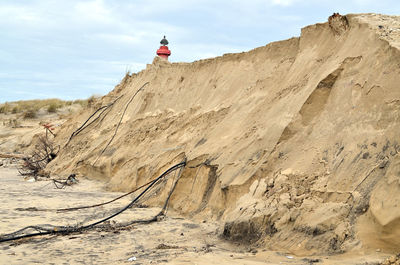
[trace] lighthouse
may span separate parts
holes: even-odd
[[[165,59],[168,60],[168,58],[171,54],[171,52],[168,48],[168,46],[167,46],[169,42],[167,40],[165,36],[164,37],[160,42],[161,46],[160,47],[157,51],[156,54],[160,57]]]

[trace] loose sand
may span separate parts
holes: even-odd
[[[220,238],[219,225],[214,222],[196,222],[181,217],[173,212],[168,212],[166,218],[154,223],[143,225],[136,225],[128,230],[112,231],[96,230],[64,236],[49,236],[37,237],[32,239],[1,243],[0,248],[0,260],[2,264],[167,264],[314,264],[349,264],[372,264],[382,260],[389,255],[377,253],[370,254],[358,253],[329,257],[316,256],[310,257],[297,257],[290,253],[270,251],[231,243]],[[7,164],[9,168],[0,168],[0,198],[3,203],[0,212],[0,233],[15,231],[28,225],[52,224],[57,225],[75,225],[84,221],[88,224],[93,218],[98,219],[113,212],[129,203],[129,198],[122,199],[109,205],[92,209],[58,213],[53,211],[21,210],[26,208],[51,209],[73,207],[107,201],[120,195],[118,192],[107,192],[104,188],[104,183],[86,179],[80,179],[78,184],[62,189],[56,189],[51,181],[28,182],[22,178],[12,164]],[[156,208],[133,208],[112,220],[117,223],[136,219],[140,219],[153,216],[160,209]]]

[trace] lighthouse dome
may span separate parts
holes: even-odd
[[[168,45],[169,42],[168,41],[166,38],[166,36],[164,36],[164,38],[160,41],[160,45],[161,44],[165,46]]]

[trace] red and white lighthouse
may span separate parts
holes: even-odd
[[[167,40],[165,36],[164,37],[160,42],[161,46],[160,47],[157,51],[156,54],[160,57],[165,59],[168,60],[168,58],[171,54],[171,52],[168,48],[168,46],[167,46],[169,42]]]

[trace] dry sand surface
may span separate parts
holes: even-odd
[[[126,230],[109,231],[100,229],[62,236],[48,236],[14,242],[8,242],[0,244],[0,264],[158,264],[313,264],[367,264],[374,264],[388,256],[383,254],[365,255],[361,253],[330,257],[315,256],[311,257],[297,257],[289,253],[261,250],[257,250],[253,247],[233,244],[222,239],[218,236],[218,224],[214,222],[196,222],[180,217],[175,213],[168,213],[167,217],[156,223],[133,226]],[[61,189],[56,189],[51,181],[28,182],[23,179],[8,161],[2,161],[8,166],[0,169],[0,198],[3,203],[0,212],[0,229],[1,233],[15,231],[28,225],[41,225],[45,224],[62,225],[74,225],[99,219],[123,207],[128,203],[130,198],[125,198],[107,206],[71,212],[58,212],[48,210],[61,208],[92,204],[109,200],[122,194],[115,192],[108,192],[104,190],[104,183],[80,178],[79,184]],[[112,220],[115,222],[122,222],[134,219],[141,219],[153,216],[160,209],[154,208],[133,208]],[[44,209],[48,211],[39,211]]]
[[[100,181],[108,191],[129,191],[154,178],[171,166],[186,159],[187,163],[169,202],[170,215],[164,221],[122,232],[117,236],[107,233],[106,238],[132,247],[130,252],[116,252],[118,259],[103,262],[125,262],[131,256],[137,255],[142,243],[145,253],[161,244],[179,247],[154,251],[158,263],[164,260],[156,255],[170,255],[167,262],[248,264],[267,261],[273,264],[311,264],[314,260],[302,260],[311,257],[322,263],[353,264],[376,264],[388,256],[400,253],[400,94],[399,84],[400,64],[400,17],[371,14],[331,16],[327,22],[302,28],[300,37],[272,43],[247,52],[188,63],[170,63],[157,57],[145,70],[135,74],[127,74],[112,92],[98,100],[90,107],[71,117],[56,129],[55,143],[61,146],[59,155],[47,165],[46,172],[51,176],[66,177],[74,172],[79,179]],[[58,237],[39,243],[47,246],[64,242],[58,249],[68,248],[78,241],[91,250],[90,244],[103,246],[81,238],[98,237],[99,233],[89,232],[70,240]],[[158,194],[144,202],[147,206],[162,207],[169,189],[161,189]],[[153,209],[130,209],[128,216]],[[33,248],[32,242],[10,248]],[[194,233],[190,239],[178,236],[184,230],[183,234]],[[119,249],[119,244],[100,251]],[[73,190],[86,189],[79,183]],[[197,226],[191,229],[185,226],[186,222]],[[216,246],[208,253],[207,244]],[[144,241],[132,241],[141,235]],[[252,249],[257,249],[257,253],[248,253]],[[99,255],[104,260],[112,257]]]

